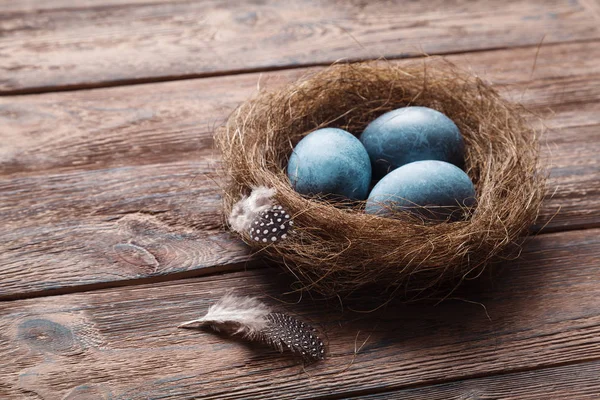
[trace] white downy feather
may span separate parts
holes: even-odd
[[[252,188],[252,191],[249,197],[243,196],[233,207],[231,213],[228,219],[231,228],[239,233],[244,233],[249,229],[252,222],[261,212],[270,208],[273,204],[273,198],[276,193],[276,189],[263,186]]]
[[[190,327],[190,325],[209,325],[216,330],[226,330],[233,334],[241,334],[249,339],[253,339],[259,336],[269,323],[267,316],[271,313],[271,309],[266,305],[255,298],[238,296],[231,294],[227,294],[216,303],[209,307],[206,315],[202,318],[186,322],[180,325],[180,327]]]

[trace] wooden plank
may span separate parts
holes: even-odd
[[[453,296],[464,300],[446,301],[436,306],[421,304],[404,305],[394,302],[373,313],[354,313],[348,309],[370,310],[374,303],[358,298],[341,312],[337,300],[330,303],[306,298],[297,304],[298,295],[281,295],[289,286],[275,270],[265,269],[152,285],[121,288],[0,303],[0,352],[12,362],[0,364],[0,380],[5,397],[61,398],[89,391],[99,397],[120,399],[165,398],[191,399],[196,397],[226,399],[253,398],[276,399],[301,399],[322,396],[337,398],[347,394],[400,389],[503,373],[510,373],[600,359],[600,270],[597,265],[600,254],[600,230],[580,230],[537,236],[525,247],[522,261],[509,263],[490,281],[473,282]],[[242,294],[272,297],[271,303],[320,327],[327,337],[329,355],[324,362],[304,368],[296,361],[256,346],[249,346],[203,331],[185,331],[174,328],[179,322],[198,316],[213,302],[230,289]]]
[[[339,59],[394,58],[423,54],[444,54],[486,49],[536,45],[544,39],[544,43],[561,43],[599,38],[599,26],[592,13],[577,1],[543,0],[518,0],[474,2],[463,0],[451,2],[440,0],[425,2],[392,1],[386,2],[325,2],[310,0],[287,2],[247,0],[236,2],[209,0],[190,2],[144,2],[111,0],[108,6],[98,7],[89,2],[90,7],[64,8],[65,0],[57,0],[45,3],[38,12],[10,5],[0,21],[0,93],[34,92],[148,81],[165,80],[227,73],[232,71],[255,70],[330,63]]]
[[[214,184],[214,173],[204,159],[204,163],[179,163],[146,166],[135,168],[117,168],[98,171],[35,177],[0,182],[0,190],[4,198],[0,205],[0,218],[4,218],[3,231],[0,235],[0,268],[1,272],[0,298],[42,291],[54,291],[73,286],[112,283],[147,277],[158,277],[188,271],[199,271],[209,267],[211,273],[235,266],[239,271],[249,259],[247,247],[239,240],[222,229],[221,223],[219,187]]]
[[[17,12],[26,13],[37,13],[41,11],[54,10],[67,10],[71,11],[85,9],[100,9],[110,7],[120,6],[120,7],[137,5],[160,4],[188,1],[186,0],[79,0],[75,1],[71,0],[21,0],[17,1],[13,0],[0,0],[0,13],[13,13]]]
[[[600,21],[600,0],[581,0],[581,5],[588,9],[589,12],[595,17],[597,21]]]
[[[543,228],[545,232],[569,229],[577,229],[589,227],[598,227],[600,223],[600,190],[597,186],[597,178],[600,174],[600,167],[598,156],[600,149],[600,124],[590,126],[565,128],[559,132],[560,136],[565,136],[565,139],[558,138],[550,142],[544,153],[549,158],[548,162],[550,166],[550,177],[548,181],[548,195],[544,202],[538,219],[532,230],[537,231]]]
[[[516,400],[563,399],[598,399],[600,392],[600,361],[589,362],[544,369],[467,380],[379,394],[353,396],[345,399],[380,400],[394,400],[398,399],[409,400],[467,400],[490,399]]]
[[[229,111],[255,90],[258,74],[87,91],[14,97],[0,100],[4,125],[3,140],[0,216],[6,229],[0,232],[0,297],[40,295],[45,291],[63,291],[83,285],[115,285],[131,280],[185,273],[195,275],[210,273],[228,268],[245,268],[249,253],[241,243],[222,231],[219,191],[218,158],[211,149],[210,131]],[[549,107],[556,110],[552,116],[545,154],[551,155],[552,169],[550,189],[554,196],[546,201],[537,228],[548,223],[551,230],[593,227],[599,224],[597,177],[600,173],[597,155],[600,151],[600,87],[592,60],[600,46],[579,45],[570,52],[566,46],[552,46],[541,50],[535,73],[537,78],[524,89],[524,83],[530,78],[533,53],[530,48],[528,60],[524,49],[469,55],[466,62],[477,72],[486,70],[504,84],[505,94],[524,101],[528,107],[542,112]],[[261,83],[274,87],[296,77],[299,70],[262,76]],[[572,70],[551,62],[552,58],[573,60]],[[121,254],[122,249],[134,252],[143,262]],[[501,67],[494,67],[498,59],[507,61]],[[523,82],[519,85],[508,85],[510,81]]]
[[[219,126],[236,106],[256,93],[258,85],[264,89],[275,89],[319,68],[263,73],[116,88],[0,98],[0,120],[4,142],[0,152],[0,173],[12,173],[93,169],[168,162],[201,158],[212,154],[210,137],[215,126]],[[504,94],[549,118],[546,122],[551,129],[600,123],[595,110],[578,114],[580,107],[571,107],[571,103],[596,103],[600,98],[600,91],[596,74],[600,73],[596,60],[600,58],[600,42],[543,46],[536,57],[537,48],[515,49],[450,56],[448,60],[489,80],[503,88]],[[560,115],[553,115],[547,108],[559,108]],[[401,66],[415,61],[398,61]]]

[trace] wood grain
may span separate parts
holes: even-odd
[[[74,11],[84,9],[100,9],[118,6],[122,7],[127,6],[156,4],[160,4],[190,1],[188,0],[79,0],[75,1],[71,0],[21,0],[17,1],[11,0],[0,0],[0,12],[5,13],[13,12],[30,13],[34,13],[42,11],[57,10],[65,10]]]
[[[545,43],[560,43],[600,38],[598,22],[585,6],[576,1],[544,0],[516,0],[475,2],[463,0],[449,2],[444,0],[421,2],[394,1],[374,2],[361,0],[345,1],[325,1],[307,0],[288,2],[248,0],[232,2],[214,0],[170,2],[113,0],[101,6],[89,1],[75,7],[64,0],[48,1],[33,13],[29,7],[5,1],[0,5],[4,10],[0,25],[0,93],[32,92],[196,77],[242,71],[325,64],[341,59],[394,58],[424,54],[444,54],[496,48],[537,45],[543,39]]]
[[[109,286],[138,279],[184,273],[198,275],[247,266],[248,250],[231,236],[223,232],[219,192],[218,157],[212,150],[211,132],[235,106],[253,93],[259,80],[264,87],[277,87],[308,71],[287,71],[261,75],[255,74],[116,88],[0,98],[0,116],[4,123],[0,168],[3,178],[0,184],[0,216],[6,229],[0,232],[0,298],[39,295],[45,291],[84,290],[89,285]],[[549,197],[545,204],[536,229],[546,225],[549,230],[595,227],[600,224],[598,177],[600,173],[600,80],[596,74],[595,55],[600,56],[600,45],[581,44],[549,46],[541,49],[531,83],[534,48],[489,52],[452,57],[452,61],[494,80],[507,96],[524,102],[526,106],[548,117],[547,124],[550,128],[544,152],[552,166]],[[129,250],[143,262],[131,263]],[[138,247],[121,247],[122,243]],[[125,249],[125,255],[114,249]]]
[[[504,374],[600,359],[600,270],[596,267],[600,254],[600,230],[590,229],[537,236],[529,242],[520,261],[508,263],[493,279],[470,284],[453,296],[462,300],[448,300],[436,306],[392,303],[373,313],[352,313],[349,308],[368,310],[374,304],[358,298],[341,312],[337,302],[304,299],[299,304],[297,295],[281,296],[288,284],[276,270],[265,269],[152,285],[121,288],[0,303],[0,353],[12,362],[0,364],[0,386],[5,398],[61,398],[89,392],[100,398],[125,399],[160,398],[192,399],[198,396],[208,399],[262,398],[267,399],[302,399],[320,396],[337,398],[358,393],[395,390],[468,379],[496,373]],[[277,307],[297,315],[322,329],[328,340],[328,357],[324,362],[304,368],[297,362],[258,346],[249,346],[203,331],[178,330],[174,327],[182,321],[198,316],[215,300],[232,288],[239,293],[263,296]]]
[[[299,77],[319,70],[319,67],[260,74],[252,74],[115,88],[0,98],[0,120],[4,142],[0,150],[0,173],[12,173],[93,169],[168,162],[195,159],[212,154],[211,132],[223,122],[229,113],[243,101],[256,94],[258,86],[264,90],[275,89]],[[536,48],[502,50],[449,56],[448,60],[493,82],[511,99],[521,102],[548,118],[547,124],[552,128],[597,124],[596,110],[578,112],[582,103],[593,105],[600,99],[597,61],[600,57],[600,41],[597,42],[562,45],[548,45],[541,48],[536,58]],[[559,108],[561,115],[553,115],[549,108]],[[400,65],[416,63],[414,61],[397,61]]]
[[[447,2],[302,0],[298,2],[190,0],[0,0],[0,95],[0,120],[0,300],[0,320],[0,354],[8,361],[0,364],[0,399],[225,399],[258,398],[481,399],[598,398],[600,365],[600,186],[600,69],[600,3],[596,0],[455,1]],[[480,280],[466,283],[440,305],[391,303],[373,313],[363,313],[380,304],[366,297],[330,302],[287,293],[292,279],[280,269],[262,268],[240,241],[223,230],[219,195],[218,156],[212,150],[211,133],[237,105],[261,88],[275,88],[339,59],[414,57],[425,52],[448,55],[448,59],[492,81],[504,96],[519,101],[544,119],[549,128],[543,153],[551,168],[550,191],[535,230],[547,224],[546,233],[527,240],[522,258],[488,270]],[[327,338],[329,354],[325,361],[309,367],[264,348],[201,331],[176,330],[176,324],[198,316],[230,289],[263,297],[274,305],[319,327]],[[133,84],[138,85],[96,90],[64,90]],[[22,96],[18,93],[64,92]]]
[[[570,399],[598,399],[600,392],[600,381],[598,377],[600,370],[600,361],[589,362],[508,374],[460,381],[378,394],[367,395],[363,394],[350,397],[343,397],[347,400],[355,399],[370,400],[394,400],[398,399],[407,400],[483,400],[487,399],[518,400],[534,400],[545,399],[549,400]]]
[[[2,182],[0,188],[4,198],[0,206],[0,213],[5,229],[0,236],[1,247],[0,262],[2,273],[0,288],[0,298],[45,290],[57,290],[65,287],[113,282],[210,268],[212,272],[222,271],[224,267],[236,265],[243,269],[248,258],[248,250],[242,242],[222,229],[218,188],[212,181],[214,175],[208,164],[179,163],[66,174],[39,176]]]
[[[581,5],[587,9],[594,17],[596,20],[600,22],[600,1],[598,0],[582,0]]]

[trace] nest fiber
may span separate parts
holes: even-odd
[[[461,280],[480,273],[485,266],[515,244],[535,220],[544,194],[545,174],[538,169],[538,138],[523,116],[523,108],[505,100],[491,87],[475,76],[443,63],[435,66],[428,62],[403,67],[385,62],[335,65],[275,92],[263,93],[239,107],[214,137],[224,160],[224,174],[227,178],[224,200],[225,211],[228,216],[234,203],[249,193],[252,187],[265,186],[276,190],[275,200],[292,215],[295,231],[287,240],[267,245],[258,244],[244,233],[242,238],[262,254],[284,264],[305,287],[329,295],[338,295],[373,283],[386,286],[428,288],[448,279]],[[393,219],[365,214],[362,210],[363,204],[343,204],[302,196],[293,190],[286,175],[286,165],[295,145],[310,132],[323,127],[339,127],[359,136],[369,122],[386,112],[404,106],[424,106],[438,110],[453,120],[461,130],[466,146],[465,170],[475,184],[478,203],[463,221],[434,223],[400,215]]]

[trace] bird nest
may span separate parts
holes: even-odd
[[[224,211],[228,216],[237,200],[248,194],[253,187],[261,186],[276,189],[275,201],[292,216],[294,231],[284,240],[266,244],[252,240],[248,233],[241,234],[243,240],[264,255],[285,265],[307,289],[313,289],[328,295],[338,295],[372,284],[422,290],[449,280],[460,280],[479,274],[485,266],[516,244],[535,220],[544,195],[545,175],[540,169],[537,134],[525,121],[522,107],[504,100],[495,89],[477,77],[444,63],[434,66],[430,62],[403,67],[387,62],[334,65],[274,92],[264,93],[241,105],[215,135],[216,145],[222,154],[224,174],[228,179],[224,188]],[[454,121],[462,133],[466,147],[465,170],[474,183],[477,194],[477,206],[468,212],[464,220],[452,222],[431,222],[404,215],[388,218],[363,213],[364,203],[344,204],[298,194],[291,186],[286,174],[286,165],[295,145],[310,132],[323,127],[337,127],[359,135],[369,122],[386,112],[403,106],[424,106],[438,110]]]

